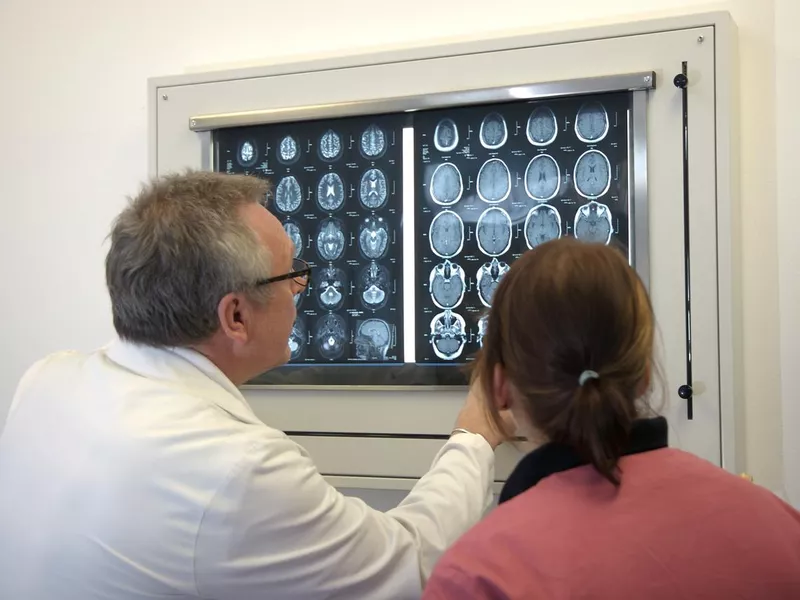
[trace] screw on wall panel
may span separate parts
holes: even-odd
[[[644,81],[645,83],[649,83],[651,80],[651,76],[647,75],[648,76],[644,76]]]
[[[702,44],[704,41],[704,36],[700,35],[699,37],[698,35],[697,42],[698,44]]]
[[[167,94],[163,94],[162,96],[162,100],[168,100],[168,96]]]
[[[193,128],[196,124],[196,120],[192,119],[190,122],[190,124]]]

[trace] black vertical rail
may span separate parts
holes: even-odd
[[[687,416],[689,420],[693,420],[692,357],[691,314],[690,220],[689,207],[689,148],[688,125],[688,90],[687,63],[685,60],[682,64],[682,72],[674,77],[674,85],[682,91],[683,158],[683,206],[684,230],[685,293],[686,379],[686,383],[680,386],[678,390],[678,395],[687,402]]]

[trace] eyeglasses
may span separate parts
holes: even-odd
[[[292,270],[288,273],[256,281],[255,285],[258,286],[266,285],[277,282],[292,279],[300,286],[306,287],[310,281],[311,275],[311,268],[307,262],[296,257],[293,261]]]

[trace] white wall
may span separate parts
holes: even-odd
[[[138,2],[1,0],[0,7],[0,137],[0,199],[4,208],[0,229],[0,273],[4,334],[0,360],[0,421],[5,413],[15,384],[25,367],[44,353],[67,347],[89,350],[113,334],[103,282],[104,237],[114,214],[146,175],[146,79],[151,76],[178,73],[200,65],[276,61],[287,55],[315,56],[346,53],[359,47],[416,45],[441,38],[477,38],[498,30],[561,27],[578,21],[615,20],[621,16],[663,10],[723,8],[731,10],[740,29],[741,83],[742,204],[745,215],[741,241],[742,300],[746,411],[746,466],[759,482],[778,491],[782,486],[778,252],[789,252],[797,243],[789,231],[777,242],[775,99],[774,44],[776,3],[787,6],[796,0],[733,0],[709,7],[692,0],[617,0],[613,3],[573,0],[546,3],[527,0],[455,0],[388,2],[352,0],[334,6],[321,0],[282,3],[248,0],[226,5],[206,0],[142,0]],[[794,192],[789,181],[781,182],[781,207]],[[784,312],[797,287],[781,287]],[[777,102],[779,110],[791,115],[788,95]],[[787,362],[797,340],[784,336]],[[777,142],[788,148],[791,140],[782,134]],[[796,266],[783,263],[783,276]],[[780,175],[787,178],[791,164]]]

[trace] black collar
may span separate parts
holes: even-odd
[[[518,464],[508,478],[500,494],[499,503],[502,503],[526,491],[550,475],[588,464],[582,459],[567,445],[555,443],[548,443],[527,454]],[[665,417],[655,417],[647,419],[640,419],[635,422],[631,431],[628,447],[623,455],[640,453],[668,447],[668,427]]]

